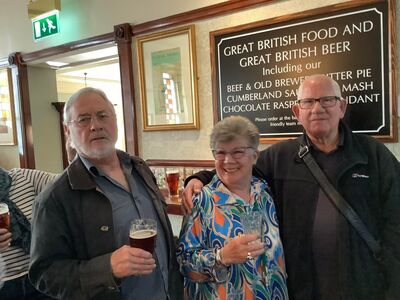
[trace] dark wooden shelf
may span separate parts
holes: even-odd
[[[169,197],[165,198],[168,206],[167,209],[168,214],[179,215],[184,215],[182,205],[182,199],[179,195],[178,197],[174,197],[172,200],[171,197]]]

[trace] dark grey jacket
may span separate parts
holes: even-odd
[[[370,137],[351,133],[347,126],[340,124],[344,134],[345,161],[339,168],[339,174],[333,183],[342,196],[347,200],[364,222],[372,234],[381,241],[383,247],[382,262],[378,263],[367,246],[348,222],[339,213],[338,228],[338,251],[337,262],[339,266],[339,279],[341,299],[349,300],[354,299],[370,300],[389,299],[399,299],[400,295],[400,166],[398,161],[383,144]],[[315,299],[315,292],[312,252],[312,233],[319,187],[306,166],[298,157],[299,142],[305,143],[305,136],[296,139],[278,143],[262,151],[256,165],[259,176],[266,179],[271,186],[276,205],[287,268],[289,293],[292,300],[302,299],[306,300]]]
[[[31,261],[29,276],[33,284],[41,291],[51,296],[62,299],[121,299],[117,278],[113,278],[110,262],[111,253],[116,250],[111,204],[104,194],[99,190],[81,160],[77,158],[51,186],[38,196],[34,209],[32,234]],[[162,225],[166,238],[168,247],[169,283],[168,282],[170,299],[181,299],[183,294],[182,279],[178,269],[175,253],[175,246],[171,226],[166,212],[164,199],[158,189],[154,176],[144,161],[136,157],[131,157],[133,168],[142,177]]]

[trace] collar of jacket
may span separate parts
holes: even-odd
[[[66,171],[67,173],[70,185],[73,190],[87,190],[96,189],[97,185],[93,179],[91,175],[78,155],[70,165],[69,165]],[[137,157],[133,156],[129,156],[130,161],[131,160],[133,168],[137,171],[147,185],[155,192],[156,185],[148,183],[154,181],[148,173],[144,171],[145,166],[145,162],[141,159]],[[117,155],[121,160],[121,156],[126,155],[123,151],[117,150]]]
[[[364,164],[368,164],[368,157],[362,147],[357,140],[353,137],[354,135],[349,128],[346,123],[341,120],[339,124],[339,129],[343,132],[344,138],[343,147],[346,154],[345,160],[342,165],[345,166],[340,173],[342,173],[346,170],[354,165],[359,163]],[[303,134],[297,138],[298,144],[310,146],[306,137],[306,132],[303,130]],[[294,154],[294,160],[300,163],[303,161],[298,155],[298,147]]]

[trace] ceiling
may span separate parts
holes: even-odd
[[[57,10],[61,10],[61,7],[60,0],[27,0],[27,2],[28,14],[31,19],[36,17],[37,16],[48,12],[56,9]]]
[[[75,67],[65,68],[57,70],[57,78],[65,80],[77,78],[82,78],[102,80],[113,81],[120,81],[120,75],[119,64],[118,59],[110,59],[97,63],[81,65]]]
[[[29,62],[29,65],[38,67],[49,68],[57,69],[57,75],[65,78],[69,77],[74,78],[83,78],[85,72],[88,79],[89,78],[93,78],[103,80],[120,80],[120,76],[118,58],[118,50],[116,45],[112,44],[113,45],[102,45],[101,47],[91,48],[93,50],[89,50],[87,48],[77,51],[69,52],[65,54],[55,56]],[[56,63],[65,65],[59,67],[50,65],[49,62]]]

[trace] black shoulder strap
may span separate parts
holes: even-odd
[[[368,230],[363,222],[357,214],[344,198],[340,194],[334,187],[328,179],[325,174],[320,168],[309,151],[308,146],[300,145],[298,155],[305,163],[319,184],[322,189],[331,201],[341,213],[345,216],[348,221],[355,229],[361,237],[366,243],[373,253],[377,260],[381,251],[381,247],[379,242],[374,238]]]

